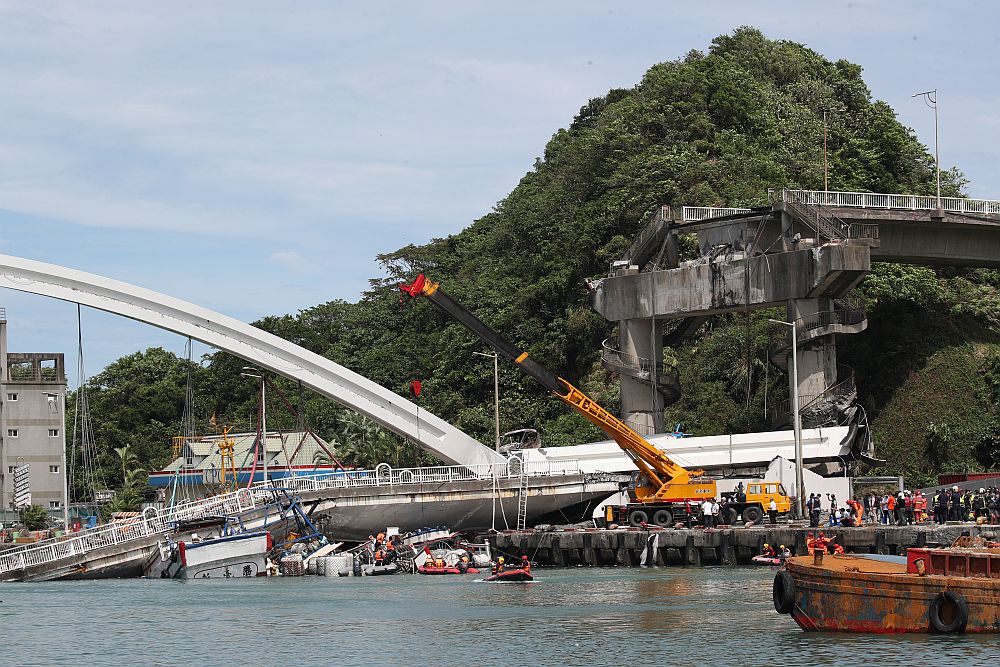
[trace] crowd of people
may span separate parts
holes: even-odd
[[[934,519],[936,523],[942,524],[948,521],[980,521],[992,524],[1000,523],[1000,488],[995,487],[983,488],[976,490],[968,489],[963,492],[957,486],[953,486],[950,490],[942,488],[932,495],[931,504]]]
[[[865,524],[911,525],[932,519],[937,523],[942,524],[948,521],[969,521],[995,524],[1000,523],[1000,490],[996,487],[961,490],[954,485],[951,489],[943,488],[927,496],[921,491],[902,490],[896,493],[884,493],[868,492],[860,498],[856,496],[841,504],[834,494],[826,494],[826,499],[820,494],[810,494],[806,507],[811,527],[820,527],[822,513],[827,510],[827,526],[857,526]]]

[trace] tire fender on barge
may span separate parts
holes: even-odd
[[[783,569],[776,573],[772,588],[772,594],[774,606],[776,611],[781,614],[789,614],[794,607],[795,589],[794,580],[787,570]]]
[[[937,633],[946,634],[960,634],[965,632],[969,614],[967,601],[961,594],[946,590],[942,592],[932,600],[929,608],[928,615],[932,629]]]

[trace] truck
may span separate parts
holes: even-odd
[[[705,499],[719,497],[715,480],[705,477],[702,470],[688,470],[562,377],[557,376],[532,357],[458,303],[440,288],[440,284],[420,273],[413,282],[398,285],[405,298],[426,298],[481,339],[500,355],[515,363],[518,368],[613,439],[638,469],[638,475],[628,489],[629,500],[627,504],[607,510],[606,520],[636,526],[652,524],[663,527],[671,526],[690,511],[696,512]],[[773,498],[780,514],[787,514],[792,503],[779,482],[761,482],[759,493],[734,494],[728,506],[730,522],[740,519],[759,523]]]

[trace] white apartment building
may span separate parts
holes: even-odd
[[[0,485],[3,516],[8,521],[15,515],[15,468],[27,465],[31,503],[53,510],[62,510],[66,504],[65,433],[65,395],[67,387],[63,353],[13,353],[8,351],[6,309],[0,308],[0,436]]]

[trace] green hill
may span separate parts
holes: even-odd
[[[443,282],[454,296],[549,366],[613,409],[617,402],[617,384],[599,366],[600,343],[614,327],[587,308],[584,278],[603,275],[659,204],[747,206],[765,204],[767,188],[823,186],[823,108],[844,109],[829,118],[830,188],[892,192],[931,192],[933,180],[933,158],[886,103],[873,99],[858,65],[828,59],[799,44],[768,39],[755,29],[745,28],[715,39],[705,53],[693,51],[677,61],[653,65],[638,84],[590,100],[566,128],[557,131],[515,189],[490,212],[452,236],[402,248],[378,257],[386,271],[356,303],[332,301],[290,316],[267,318],[258,325],[333,359],[402,394],[411,378],[424,381],[424,406],[487,443],[492,437],[492,363],[471,354],[484,346],[426,303],[400,309],[395,285],[422,271]],[[997,273],[989,271],[936,271],[912,267],[877,267],[862,288],[872,308],[869,332],[839,341],[842,357],[857,368],[861,398],[873,421],[881,452],[890,459],[885,468],[923,480],[930,474],[929,447],[944,467],[978,466],[994,445],[968,445],[970,419],[985,424],[996,417],[996,394],[988,392],[998,327]],[[667,351],[681,368],[684,396],[666,415],[697,434],[768,429],[762,405],[783,398],[787,380],[765,362],[768,311],[718,318],[680,349]],[[506,364],[501,371],[503,428],[538,426],[548,446],[592,441],[603,436]],[[317,397],[307,398],[308,420],[361,464],[385,458],[395,465],[420,461],[418,451]],[[238,378],[240,362],[219,353],[206,368],[194,368],[195,412],[203,426],[214,411],[230,423],[249,413],[250,388]],[[125,363],[95,379],[92,401],[95,428],[107,447],[120,446],[123,406],[102,398],[100,387],[126,370]],[[956,169],[943,174],[944,195],[961,195],[962,175]],[[167,440],[142,458],[156,466],[168,456]],[[179,432],[180,411],[175,423],[158,416],[163,432]]]

